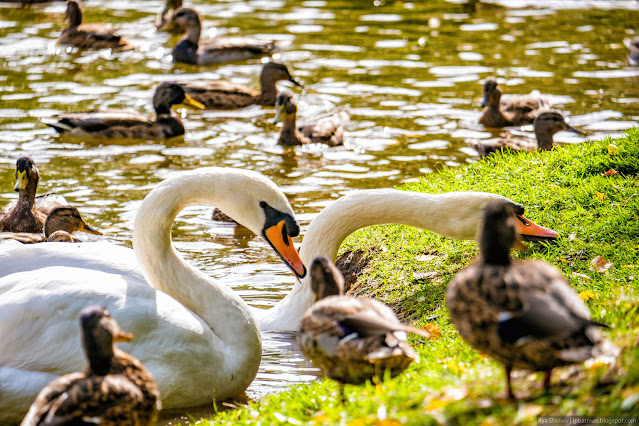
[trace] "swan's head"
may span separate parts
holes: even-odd
[[[312,290],[316,301],[320,300],[332,295],[344,295],[345,280],[342,274],[333,263],[326,256],[316,258],[313,260],[310,271]]]
[[[103,375],[109,372],[113,355],[113,344],[116,342],[126,342],[131,341],[133,337],[131,334],[123,332],[119,327],[116,321],[112,318],[108,309],[102,306],[97,305],[82,309],[80,317],[80,323],[82,330],[84,348],[89,364],[91,371],[99,375]]]

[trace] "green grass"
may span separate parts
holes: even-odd
[[[526,218],[560,232],[560,238],[553,244],[538,243],[515,255],[520,258],[543,259],[560,268],[571,285],[579,292],[592,291],[596,297],[587,301],[594,319],[608,324],[613,328],[606,334],[623,350],[616,365],[578,365],[555,370],[552,393],[545,395],[540,390],[541,373],[519,372],[514,376],[514,393],[529,394],[514,404],[501,399],[505,384],[501,365],[471,349],[458,335],[451,323],[443,299],[446,286],[455,273],[468,264],[477,253],[477,243],[470,241],[453,241],[422,230],[396,225],[372,227],[359,231],[348,238],[340,251],[377,249],[351,293],[375,297],[392,306],[404,321],[424,326],[429,316],[442,333],[440,338],[428,341],[412,340],[422,359],[395,379],[377,380],[364,386],[346,386],[347,404],[341,405],[336,383],[328,380],[297,386],[234,411],[222,413],[213,420],[213,424],[273,424],[418,425],[439,424],[482,425],[535,424],[537,415],[608,415],[627,416],[639,414],[639,241],[639,130],[631,129],[625,138],[570,146],[550,152],[497,155],[463,168],[446,169],[400,189],[436,193],[460,190],[487,191],[502,194],[526,206]],[[614,265],[603,274],[590,269],[590,260],[600,255]],[[423,254],[435,255],[426,261],[416,259]],[[604,176],[609,169],[619,171],[616,176]]]

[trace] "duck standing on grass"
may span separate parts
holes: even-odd
[[[114,342],[127,342],[132,340],[133,336],[122,331],[107,309],[101,306],[91,306],[81,312],[82,343],[87,360],[87,368],[85,372],[67,374],[49,383],[39,394],[20,426],[55,425],[70,425],[97,424],[107,426],[144,426],[154,424],[161,404],[160,394],[157,385],[145,367],[135,358],[114,346]]]
[[[344,140],[344,126],[349,122],[349,114],[342,110],[322,116],[317,119],[298,125],[296,124],[297,104],[291,92],[286,89],[277,94],[275,105],[277,109],[277,114],[273,121],[274,125],[282,118],[282,126],[278,142],[281,146],[293,146],[314,143],[322,143],[331,146],[338,146],[343,144]]]
[[[174,48],[172,54],[174,62],[180,62],[195,65],[208,65],[226,62],[240,61],[252,58],[258,58],[271,55],[276,48],[275,42],[245,37],[222,37],[201,41],[202,21],[200,15],[193,8],[181,8],[173,14],[172,21],[177,27],[186,31],[186,35]]]
[[[275,106],[277,93],[276,83],[283,80],[291,82],[300,88],[303,86],[293,78],[285,65],[277,62],[267,62],[263,67],[260,75],[261,87],[261,91],[257,92],[243,85],[235,84],[225,81],[190,82],[183,84],[185,91],[194,99],[202,104],[208,109],[223,109],[223,110],[244,108],[253,105],[259,105],[269,107]]]
[[[418,356],[407,341],[407,331],[428,338],[430,333],[402,324],[389,307],[373,299],[344,296],[344,277],[328,258],[322,257],[314,260],[310,269],[312,289],[317,301],[306,311],[299,325],[298,340],[304,356],[309,359],[328,377],[341,383],[360,384],[376,375],[382,379],[385,371],[389,369],[392,378],[402,372]]]
[[[485,79],[484,88],[484,98],[481,106],[485,108],[478,122],[486,127],[497,128],[527,124],[533,123],[536,115],[545,110],[549,109],[550,105],[546,100],[538,96],[524,95],[513,97],[505,101],[501,100],[501,91],[494,77],[489,77]]]
[[[511,384],[511,372],[513,368],[519,368],[545,372],[543,386],[548,392],[551,382],[551,372],[553,368],[580,362],[599,356],[616,356],[619,350],[611,343],[603,339],[598,329],[607,326],[591,320],[590,312],[584,302],[566,281],[559,270],[544,261],[520,261],[511,259],[510,250],[515,243],[520,243],[515,227],[517,219],[511,207],[504,203],[492,203],[486,208],[479,242],[481,254],[475,262],[458,273],[449,284],[446,294],[446,302],[452,321],[462,337],[474,348],[494,358],[505,366],[508,399],[515,399]]]
[[[68,0],[65,20],[69,22],[68,26],[63,30],[58,42],[64,45],[68,45],[84,49],[101,49],[110,48],[116,51],[120,51],[134,49],[134,46],[127,40],[119,35],[109,24],[91,23],[82,23],[83,15],[83,6],[81,0]]]
[[[553,150],[553,135],[560,131],[569,131],[581,135],[585,134],[583,132],[570,126],[561,114],[553,111],[546,111],[538,115],[534,121],[534,131],[536,140],[524,137],[519,138],[512,136],[509,132],[505,137],[501,138],[480,140],[474,139],[467,141],[468,145],[478,151],[480,157],[488,156],[494,152],[505,149],[509,149],[515,151],[533,151],[537,149],[541,151]]]
[[[153,104],[156,114],[155,121],[134,111],[113,109],[61,114],[52,118],[42,118],[42,122],[54,128],[58,133],[84,137],[113,138],[155,139],[166,139],[185,134],[185,128],[179,118],[172,116],[171,111],[171,106],[181,104],[201,109],[205,107],[185,93],[182,87],[176,83],[170,82],[164,82],[157,86],[153,99]]]

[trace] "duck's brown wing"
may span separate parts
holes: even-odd
[[[98,135],[110,130],[124,134],[120,137],[128,137],[132,135],[126,134],[127,129],[138,128],[151,128],[156,124],[145,116],[133,111],[104,110],[102,111],[91,111],[79,113],[72,113],[62,114],[53,119],[41,119],[44,123],[52,127],[61,134],[66,133],[78,135]]]
[[[238,61],[256,57],[268,56],[276,50],[276,44],[272,41],[261,40],[245,37],[221,37],[201,42],[197,52],[197,63],[201,65],[217,63]]]
[[[121,50],[131,48],[129,41],[122,37],[108,24],[82,24],[75,29],[63,32],[59,40],[60,44],[66,44],[81,48],[90,49],[98,49],[111,48]]]
[[[331,146],[335,146],[342,145],[344,141],[344,128],[349,120],[349,114],[345,111],[340,111],[311,120],[317,120],[313,123],[309,121],[302,121],[298,127],[300,132],[314,143],[322,143]]]
[[[545,99],[541,97],[524,95],[520,96],[515,96],[501,101],[501,109],[508,114],[510,121],[514,122],[516,125],[533,123],[535,116],[542,112],[550,109],[550,103]]]
[[[33,426],[45,424],[44,420],[58,399],[65,393],[67,389],[71,388],[74,384],[86,379],[86,375],[80,372],[65,375],[51,382],[44,388],[40,392],[31,406],[27,414],[23,420],[20,426]]]
[[[237,109],[246,107],[255,104],[259,102],[259,93],[256,92],[245,86],[221,81],[212,81],[210,82],[191,82],[183,85],[186,92],[197,101],[203,104],[209,109]]]

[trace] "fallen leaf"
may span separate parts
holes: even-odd
[[[451,388],[447,389],[445,393],[444,398],[454,401],[457,401],[462,399],[466,397],[468,393],[468,389],[465,387],[458,387],[454,388]]]
[[[583,300],[586,301],[590,299],[595,299],[596,297],[596,295],[590,290],[589,290],[579,293],[579,297]]]
[[[541,405],[538,405],[529,403],[525,403],[520,405],[518,410],[517,415],[515,420],[518,422],[522,422],[522,421],[531,419],[538,416],[542,412],[543,408]]]
[[[596,192],[596,195],[599,199],[603,200],[607,199],[607,196],[605,194],[598,192]]]
[[[619,172],[611,168],[602,175],[607,176],[613,176],[619,174]]]
[[[424,272],[426,273],[420,272],[414,272],[413,275],[415,279],[420,280],[424,280],[426,279],[435,277],[437,274],[437,272],[435,271],[432,271],[428,272]]]
[[[587,281],[592,281],[592,278],[585,274],[580,273],[576,272],[572,272],[572,276],[576,278],[581,278]],[[583,299],[586,300],[588,299]]]
[[[330,422],[330,417],[326,414],[320,414],[322,415],[314,416],[313,418],[313,422],[316,424],[329,424]]]
[[[422,262],[429,262],[437,258],[438,258],[438,256],[430,254],[427,255],[425,254],[418,256],[416,258],[417,261]]]
[[[436,340],[441,337],[441,332],[437,324],[435,323],[429,322],[422,329],[430,333],[430,340]]]
[[[551,184],[550,183],[549,187],[555,189],[560,189],[562,188],[557,185]]]
[[[607,146],[608,153],[611,154],[618,154],[619,150],[617,146],[613,144],[611,144]]]
[[[576,238],[576,234],[574,233],[570,233],[568,237],[569,241],[574,241]]]
[[[395,419],[387,419],[389,418],[381,420],[380,420],[375,423],[376,426],[400,426],[402,423],[399,421]]]
[[[591,270],[595,270],[600,273],[606,272],[611,266],[612,268],[613,264],[609,262],[604,258],[601,256],[596,256],[595,258],[591,260],[589,269]]]

